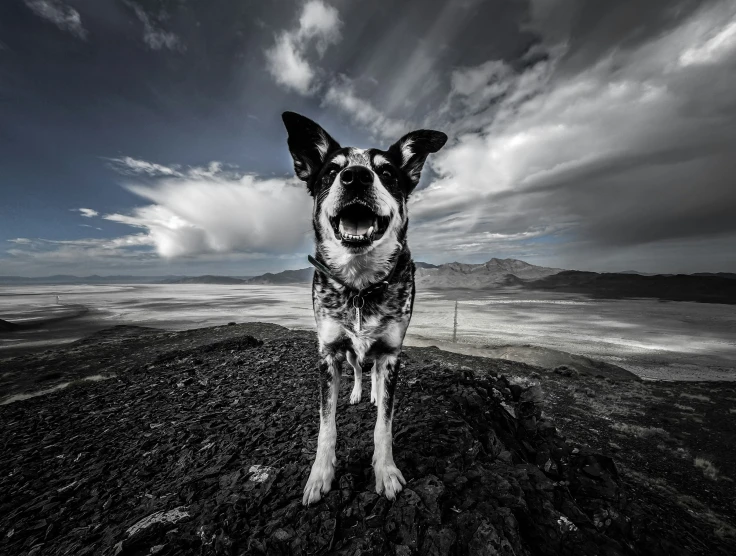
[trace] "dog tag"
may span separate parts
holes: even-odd
[[[362,309],[364,305],[364,299],[360,295],[356,295],[353,299],[353,306],[355,309],[355,319],[356,317],[355,326],[356,332],[360,332],[362,328]]]

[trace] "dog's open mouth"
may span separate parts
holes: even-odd
[[[353,203],[339,210],[336,216],[330,219],[336,238],[340,240],[345,244],[353,246],[368,245],[383,236],[390,222],[390,217],[379,215],[363,203]]]

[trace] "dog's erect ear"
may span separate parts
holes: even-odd
[[[328,154],[340,149],[340,145],[320,126],[310,119],[293,112],[283,112],[282,118],[288,133],[288,145],[294,164],[296,175],[308,184],[321,168]]]
[[[398,163],[400,168],[406,173],[410,181],[410,192],[415,188],[419,181],[422,169],[428,155],[436,152],[443,147],[447,140],[447,135],[439,131],[427,130],[416,130],[405,135],[398,141],[391,146],[388,151]]]

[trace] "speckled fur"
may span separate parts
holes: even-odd
[[[373,462],[376,478],[376,491],[393,500],[406,482],[394,463],[392,453],[392,424],[395,388],[398,378],[401,346],[412,315],[415,293],[414,277],[415,269],[407,243],[407,198],[417,183],[421,168],[428,154],[441,148],[447,138],[442,133],[422,130],[406,135],[388,150],[343,148],[314,122],[292,113],[285,113],[284,119],[289,135],[289,145],[297,175],[305,181],[313,199],[313,226],[316,242],[316,259],[328,268],[336,280],[319,271],[314,272],[312,296],[319,341],[320,430],[316,457],[304,491],[303,504],[317,502],[330,488],[334,476],[336,435],[335,412],[340,376],[339,366],[346,358],[355,371],[355,382],[349,403],[357,403],[361,400],[362,372],[372,369],[371,401],[377,406]],[[365,248],[354,249],[337,238],[330,222],[345,205],[359,201],[371,207],[375,214],[390,218],[386,231]],[[369,186],[351,188],[340,183],[340,171],[351,165],[364,166],[371,171],[374,180]],[[354,301],[356,292],[386,279],[388,284],[365,295],[359,326]]]

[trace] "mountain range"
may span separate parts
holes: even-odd
[[[579,293],[602,298],[621,298],[642,297],[666,300],[736,304],[736,273],[659,274],[653,275],[630,270],[616,273],[602,273],[567,270],[533,265],[520,260],[493,258],[484,263],[472,264],[454,262],[438,265],[416,261],[416,283],[419,289],[466,290],[492,289],[511,287],[533,290]],[[65,275],[37,278],[28,278],[13,276],[0,276],[0,285],[121,283],[243,285],[273,285],[306,284],[311,282],[314,271],[312,267],[250,277],[244,276],[239,277],[206,275],[193,277],[189,276],[140,277],[126,276],[96,276],[80,277]]]
[[[504,285],[515,285],[519,281],[523,282],[540,279],[560,272],[564,269],[551,268],[532,265],[521,260],[493,258],[486,262],[479,264],[469,264],[453,262],[429,268],[417,265],[415,276],[417,287],[449,289],[456,288],[465,288],[474,289],[492,287]]]
[[[515,287],[530,290],[553,291],[584,294],[601,298],[623,298],[640,297],[679,301],[691,301],[736,304],[736,273],[702,273],[687,275],[655,275],[629,271],[617,273],[603,273],[575,271],[533,265],[520,260],[493,258],[483,264],[469,264],[456,262],[437,265],[415,261],[416,269],[415,278],[418,289],[460,290],[476,290]],[[264,285],[306,284],[311,282],[314,269],[305,268],[277,273],[269,273],[251,278],[237,279],[227,277],[207,276],[175,280],[170,283],[194,283]]]
[[[553,275],[520,284],[525,289],[585,294],[592,297],[612,299],[631,298],[653,298],[672,301],[694,301],[708,303],[736,304],[736,276],[728,273],[708,274],[645,275],[616,273],[602,273],[575,271],[563,271]]]
[[[479,264],[451,263],[437,265],[416,261],[416,282],[418,286],[429,288],[482,288],[506,285],[511,281],[514,285],[517,280],[525,281],[543,278],[564,270],[537,266],[515,259],[501,259],[493,258],[487,262]],[[170,280],[166,283],[186,283],[275,285],[311,283],[314,269],[310,267],[297,270],[289,270],[277,273],[269,273],[246,279],[236,279],[224,276],[210,276],[192,277]]]

